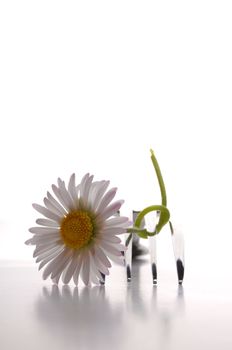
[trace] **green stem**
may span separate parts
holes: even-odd
[[[140,237],[147,238],[148,233],[146,229],[141,229],[136,227],[132,227],[127,229],[127,233],[131,233],[130,234],[126,240],[125,244],[126,246],[126,248],[129,244],[132,238],[133,234],[134,233],[138,234]]]
[[[131,227],[133,228],[129,228],[127,229],[127,233],[138,233],[142,234],[147,232],[147,230],[146,229],[142,229],[137,227]]]
[[[156,212],[159,211],[160,213],[160,218],[159,222],[156,226],[155,230],[152,235],[154,235],[160,232],[163,226],[169,221],[170,215],[169,211],[165,206],[161,205],[153,205],[146,208],[139,213],[135,221],[135,227],[137,227],[139,228],[143,219],[149,212],[156,211]]]
[[[162,205],[166,207],[167,205],[167,200],[166,191],[163,179],[159,165],[157,160],[154,154],[154,152],[151,148],[151,158],[154,168],[156,172],[157,177],[159,184],[161,195],[162,201]]]
[[[159,233],[165,224],[169,221],[170,215],[169,211],[166,206],[167,206],[167,200],[166,191],[163,179],[159,165],[157,160],[154,154],[154,152],[151,148],[151,158],[157,177],[160,189],[162,202],[162,205],[153,205],[146,208],[141,211],[136,218],[134,227],[127,229],[127,232],[130,233],[126,241],[126,246],[128,246],[132,238],[133,233],[137,233],[141,238],[146,238],[149,236],[153,236]],[[149,232],[145,229],[140,228],[143,219],[148,213],[153,211],[160,212],[159,222],[158,223],[155,228],[154,232]],[[170,228],[172,229],[171,222],[170,224]]]

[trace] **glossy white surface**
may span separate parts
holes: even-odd
[[[49,281],[43,282],[34,265],[1,262],[0,272],[1,276],[0,299],[0,342],[2,350],[26,349],[55,349],[59,350],[68,349],[174,349],[193,349],[228,350],[232,348],[232,308],[231,291],[208,280],[204,283],[193,276],[188,275],[182,288],[177,285],[176,276],[165,271],[159,271],[158,287],[152,286],[150,268],[146,259],[133,265],[133,282],[127,285],[123,268],[115,266],[112,270],[105,287],[94,287],[54,286]]]

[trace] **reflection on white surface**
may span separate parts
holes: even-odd
[[[18,349],[93,349],[171,349],[231,349],[232,343],[232,337],[230,331],[232,304],[229,296],[205,286],[205,291],[199,289],[199,285],[189,282],[180,288],[172,277],[164,274],[160,276],[157,288],[153,287],[147,259],[133,265],[133,279],[131,284],[126,283],[125,269],[116,266],[105,286],[88,287],[60,286],[52,285],[48,282],[42,282],[35,268],[28,266],[7,266],[2,264],[0,270],[2,283],[1,288],[0,338],[1,348],[5,350]]]
[[[102,348],[103,343],[107,346],[115,348],[120,345],[121,335],[123,331],[123,306],[121,303],[113,305],[107,296],[104,287],[98,287],[90,288],[84,287],[80,290],[76,287],[72,290],[69,286],[64,286],[60,288],[55,285],[50,288],[44,287],[42,296],[40,296],[35,304],[35,312],[37,319],[43,326],[45,330],[49,330],[51,337],[55,337],[60,343],[64,342],[64,347],[67,342],[71,345],[85,348],[85,345],[88,344],[89,348]]]

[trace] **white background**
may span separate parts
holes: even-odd
[[[232,50],[231,46],[232,20],[232,10],[231,1],[129,1],[125,0],[111,1],[19,1],[1,0],[0,5],[0,116],[1,120],[0,139],[1,164],[0,185],[0,259],[26,260],[31,259],[32,251],[22,243],[29,237],[27,229],[34,224],[35,214],[31,206],[32,201],[42,203],[43,196],[60,175],[66,180],[75,171],[80,179],[86,172],[94,173],[96,179],[110,179],[112,185],[119,188],[118,197],[126,199],[124,210],[138,209],[160,202],[158,187],[150,160],[149,148],[154,149],[162,170],[168,194],[168,206],[171,212],[173,222],[182,225],[186,241],[186,257],[188,269],[196,272],[215,273],[230,272],[232,235],[230,215],[231,211],[231,136]],[[160,259],[168,255],[164,245],[159,249]]]

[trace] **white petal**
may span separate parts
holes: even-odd
[[[96,212],[99,213],[105,210],[109,203],[112,201],[116,194],[117,190],[117,188],[113,188],[107,192],[104,196],[99,203],[98,207],[97,208]]]
[[[36,220],[36,222],[38,225],[50,227],[59,227],[59,224],[58,223],[48,219],[44,219],[40,218]]]
[[[44,245],[49,243],[50,245],[50,242],[57,242],[61,240],[60,234],[54,233],[50,233],[48,234],[35,234],[33,237],[33,241],[37,243],[35,244],[40,244]]]
[[[95,247],[95,253],[98,259],[107,267],[111,267],[111,264],[107,257],[100,247],[96,246]]]
[[[68,212],[70,211],[68,206],[64,200],[60,192],[60,190],[57,186],[53,184],[52,187],[52,189],[57,198],[63,206],[67,211]]]
[[[85,183],[84,191],[83,192],[83,196],[86,200],[88,203],[89,193],[92,185],[93,179],[94,176],[92,175],[90,176],[89,177]]]
[[[85,182],[83,188],[83,192],[81,198],[85,206],[88,206],[89,191],[90,191],[91,186],[93,178],[93,176],[89,176]]]
[[[76,193],[78,200],[79,198],[79,196],[80,192],[79,194],[80,190],[80,184],[76,186]]]
[[[35,245],[35,243],[34,243],[32,238],[29,239],[24,242],[26,245]]]
[[[60,217],[52,212],[46,208],[38,204],[34,204],[36,203],[32,204],[33,208],[46,217],[55,221],[59,223],[61,219]]]
[[[62,272],[60,276],[62,280],[63,283],[63,278],[64,276],[67,272],[70,266],[73,261],[73,253],[68,263],[65,268]],[[69,297],[71,300],[72,296],[70,289],[63,289],[62,287],[62,295],[66,297]],[[56,278],[53,280],[56,280],[57,276]]]
[[[67,206],[69,209],[70,210],[74,209],[75,207],[75,205],[73,200],[66,188],[65,184],[64,180],[63,182],[60,178],[58,178],[58,182],[60,193]]]
[[[100,271],[99,270],[96,265],[95,258],[93,256],[91,250],[90,253],[90,268],[91,278],[94,273],[96,277],[102,282],[104,282],[103,278]]]
[[[114,248],[115,246],[115,249],[119,250],[120,252],[124,252],[128,249],[127,248],[124,244],[118,244],[110,243]]]
[[[59,275],[58,273],[55,278],[52,278],[52,281],[53,283],[58,285],[60,278],[63,272],[62,270],[60,273],[59,271]]]
[[[44,259],[40,264],[38,268],[39,272],[50,260],[52,260],[53,257],[49,257],[45,259]]]
[[[69,262],[65,268],[63,269],[65,270],[60,271],[59,274],[56,275],[56,277],[52,279],[53,283],[58,285],[60,279],[67,270],[69,266],[70,262]]]
[[[82,265],[83,259],[83,255],[81,251],[80,254],[78,258],[78,262],[75,270],[73,276],[73,280],[76,286],[77,284],[78,286],[78,281],[80,272]]]
[[[51,211],[57,215],[61,217],[64,216],[62,211],[60,211],[46,196],[44,199],[44,203],[47,208]]]
[[[95,249],[92,248],[91,251],[92,256],[94,260],[96,268],[100,271],[99,272],[103,273],[105,275],[109,275],[109,271],[108,269],[101,261],[97,256],[95,252]]]
[[[55,247],[57,248],[52,250],[42,253],[44,254],[39,254],[35,261],[37,263],[38,263],[43,260],[48,259],[50,260],[54,258],[58,255],[61,250],[62,249],[57,249],[60,247]]]
[[[93,211],[97,211],[96,210],[100,201],[108,187],[110,182],[108,181],[101,181],[98,185],[96,189],[96,193],[95,198],[92,203],[92,207]]]
[[[110,259],[112,261],[116,263],[117,264],[122,265],[120,266],[125,266],[125,259],[124,255],[116,256],[108,251],[105,251],[103,247],[103,249],[104,251]]]
[[[126,250],[125,246],[119,244],[115,245],[109,243],[105,241],[102,241],[101,243],[101,247],[107,252],[109,252],[115,255],[116,256],[121,256],[122,254],[121,252]]]
[[[101,235],[117,235],[121,234],[126,233],[127,230],[125,228],[117,227],[110,227],[112,228],[108,227],[110,228],[101,229],[100,232]]]
[[[93,283],[94,284],[99,285],[100,283],[99,277],[98,279],[97,276],[91,265],[90,265],[89,280],[89,284]],[[103,282],[103,278],[101,278],[102,283]]]
[[[57,239],[57,240],[53,238],[53,240],[49,240],[43,239],[39,240],[35,239],[35,237],[32,238],[32,239],[34,243],[35,243],[38,248],[44,248],[48,246],[53,244],[54,245],[64,245],[64,243],[62,239]]]
[[[32,239],[33,241],[33,242],[37,243],[41,243],[45,242],[43,243],[53,242],[53,241],[55,242],[61,239],[60,234],[58,234],[55,232],[56,233],[44,234],[38,234],[34,235]]]
[[[64,208],[54,197],[55,196],[52,196],[48,190],[47,193],[47,197],[54,205],[56,207],[60,210],[58,211],[61,211],[64,216],[68,213],[67,212]]]
[[[100,285],[98,284],[100,283],[96,276],[92,270],[90,270],[90,283],[92,283],[96,285]]]
[[[115,226],[119,226],[123,225],[123,227],[127,227],[132,225],[132,221],[131,223],[127,217],[119,216],[117,217],[111,218],[106,221],[105,222],[105,226],[110,226],[114,227]]]
[[[66,258],[67,256],[67,252],[69,251],[66,247],[61,253],[48,264],[43,273],[43,279],[47,279],[49,276],[54,270],[55,269],[57,269],[57,265],[59,268],[60,266]]]
[[[118,200],[120,201],[117,201],[113,203],[105,209],[105,211],[97,216],[97,220],[98,218],[102,221],[105,220],[113,215],[115,215],[116,212],[117,214],[117,212],[121,207],[124,202],[123,200]]]
[[[61,275],[61,274],[65,269],[68,265],[70,261],[73,251],[71,250],[70,250],[68,252],[67,250],[66,256],[59,262],[61,263],[57,263],[57,264],[53,270],[51,275],[51,279],[54,279],[58,274]]]
[[[49,249],[49,250],[39,254],[36,260],[36,264],[37,263],[41,261],[50,257],[58,255],[58,253],[64,248],[60,246],[55,246],[51,249]]]
[[[78,263],[79,252],[74,250],[71,262],[67,269],[63,274],[62,276],[62,280],[64,284],[68,284],[73,276],[77,265]]]
[[[78,201],[77,190],[76,192],[75,178],[75,174],[73,173],[70,178],[68,186],[68,191],[70,195],[72,198],[73,202],[77,205]]]
[[[72,258],[73,256],[72,254],[71,258],[63,271],[54,278],[53,281],[54,283],[58,284],[59,282],[60,277],[62,276],[62,280],[63,280],[63,276],[67,273],[67,271],[69,268],[72,262]],[[68,297],[72,297],[70,290],[66,290],[62,289],[62,292],[63,296],[67,297],[67,291],[68,293]]]
[[[103,264],[102,263],[95,255],[95,262],[96,266],[103,275],[109,275],[109,271],[107,267]]]
[[[114,235],[109,235],[106,234],[102,235],[98,235],[97,238],[101,241],[103,240],[107,242],[114,243],[121,243],[121,239],[118,237]]]
[[[37,246],[33,253],[33,256],[34,258],[41,254],[45,253],[46,252],[50,251],[55,248],[61,247],[61,245],[59,245],[52,243],[52,244],[40,247],[41,246]]]
[[[86,251],[84,256],[83,261],[81,272],[81,276],[82,280],[86,286],[87,285],[89,284],[90,274],[90,260],[88,251]]]
[[[88,173],[84,175],[81,181],[80,186],[80,197],[83,198],[84,191],[85,187],[85,184],[89,177],[89,173]]]
[[[60,229],[58,228],[54,228],[38,227],[33,227],[29,229],[29,232],[36,234],[51,234],[55,233],[58,234],[60,233]]]
[[[56,257],[63,251],[64,251],[64,247],[60,247],[60,248],[61,249],[52,256],[50,256],[43,260],[40,264],[38,269],[40,270],[52,260]]]
[[[36,249],[41,249],[39,250],[46,248],[46,247],[49,248],[52,246],[64,246],[63,242],[61,240],[59,241],[52,239],[54,240],[50,239],[52,240],[41,241],[37,240],[33,240],[32,243],[34,245],[36,245]]]
[[[94,183],[93,181],[90,187],[89,194],[89,203],[91,206],[91,208],[94,201],[97,191],[97,189],[99,185],[100,181],[95,181]]]

